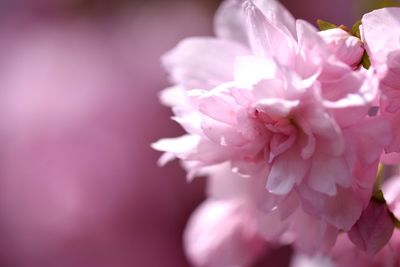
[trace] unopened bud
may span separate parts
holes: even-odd
[[[320,36],[326,41],[330,48],[332,52],[336,54],[336,57],[353,68],[357,67],[362,59],[364,53],[364,49],[362,41],[358,38],[352,35],[347,31],[340,28],[335,28],[333,29],[325,30],[319,32]]]

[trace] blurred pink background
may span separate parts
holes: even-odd
[[[30,267],[65,266],[150,266],[189,266],[183,254],[181,236],[188,216],[203,198],[205,179],[199,179],[187,185],[184,172],[176,161],[161,169],[155,164],[160,154],[150,149],[150,144],[160,138],[176,136],[183,132],[169,119],[170,111],[158,103],[157,93],[169,84],[159,62],[160,56],[175,45],[179,40],[187,36],[212,34],[212,17],[219,1],[156,1],[56,0],[1,0],[0,5],[0,97],[0,266]],[[359,1],[283,0],[296,17],[314,21],[318,18],[349,26],[359,18],[361,10],[368,8]],[[264,257],[257,266],[286,266],[289,259],[290,248],[282,248]]]

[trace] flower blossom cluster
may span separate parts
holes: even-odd
[[[173,109],[173,119],[182,126],[187,133],[180,137],[162,139],[153,144],[153,148],[164,152],[160,165],[178,157],[188,173],[188,180],[198,176],[208,176],[208,198],[193,215],[188,224],[184,238],[187,255],[195,266],[248,266],[264,251],[273,246],[290,244],[295,248],[296,254],[292,266],[302,266],[302,261],[322,258],[334,266],[348,266],[341,247],[348,245],[368,261],[372,255],[385,253],[391,243],[400,244],[395,227],[400,217],[400,191],[384,190],[383,164],[400,162],[400,19],[400,8],[385,8],[366,14],[352,29],[323,22],[319,30],[303,20],[296,20],[279,2],[271,0],[226,0],[218,10],[215,19],[215,37],[197,37],[184,40],[161,59],[175,85],[161,92],[161,102]]]

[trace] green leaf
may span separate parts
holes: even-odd
[[[386,201],[383,194],[382,190],[378,190],[374,192],[372,198],[374,200],[380,203],[386,203]]]
[[[317,22],[317,24],[319,28],[321,31],[337,28],[338,26],[332,23],[322,20],[318,19]]]
[[[371,65],[370,59],[367,53],[365,52],[364,51],[364,55],[363,55],[361,63],[362,65],[365,69],[369,69]]]
[[[394,223],[396,228],[399,229],[400,229],[400,222],[393,214]]]
[[[356,21],[352,27],[352,31],[353,35],[361,39],[360,28],[361,24],[362,24],[361,20],[358,20],[357,23]]]
[[[363,6],[364,12],[369,12],[375,9],[378,9],[388,7],[399,7],[400,5],[399,1],[397,0],[369,0],[367,1],[363,1],[365,2]]]

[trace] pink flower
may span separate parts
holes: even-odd
[[[398,30],[400,26],[400,8],[384,8],[369,13],[363,16],[362,23],[362,33],[365,46],[373,67],[380,79],[380,88],[382,93],[381,102],[381,111],[386,118],[390,121],[393,129],[394,137],[391,143],[386,148],[386,152],[400,152],[400,88],[400,34]],[[393,161],[396,157],[394,154],[389,161]]]
[[[152,146],[156,149],[167,152],[162,159],[163,163],[175,157],[180,158],[189,172],[189,176],[211,173],[210,167],[222,163],[230,164],[231,170],[239,175],[253,179],[261,177],[269,193],[279,199],[271,205],[269,212],[274,213],[287,199],[294,199],[302,208],[289,210],[293,220],[298,217],[303,224],[289,224],[288,231],[294,231],[298,237],[312,222],[320,231],[303,247],[316,248],[325,237],[333,245],[338,229],[349,230],[369,202],[379,157],[383,147],[390,142],[390,129],[386,121],[379,117],[368,117],[368,111],[377,95],[377,81],[371,72],[365,70],[353,71],[352,67],[344,63],[321,37],[315,28],[303,21],[296,21],[279,3],[272,1],[226,1],[218,12],[216,19],[217,38],[194,38],[185,40],[164,57],[164,62],[176,86],[162,93],[163,102],[172,107],[175,119],[189,134],[178,138],[160,140]]]

